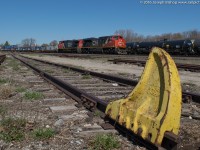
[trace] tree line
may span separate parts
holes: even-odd
[[[166,39],[169,40],[174,40],[191,39],[200,39],[200,31],[196,30],[192,30],[183,32],[173,33],[166,33],[159,35],[151,35],[145,36],[137,33],[130,29],[119,29],[121,30],[116,30],[114,34],[118,34],[122,36],[126,39],[127,42],[138,42],[147,41],[145,42],[154,41],[158,41]]]
[[[173,40],[190,39],[200,39],[200,31],[196,30],[191,30],[183,32],[173,33],[166,33],[159,35],[151,35],[145,36],[137,33],[130,29],[119,29],[121,30],[116,30],[114,34],[120,35],[124,37],[127,42],[131,42],[154,41],[158,41],[166,39],[169,40]],[[21,41],[21,46],[26,47],[30,47],[35,46],[37,45],[36,40],[37,39],[31,38],[27,38]],[[58,41],[56,40],[54,40],[49,43],[44,43],[40,46],[45,46],[43,47],[50,46],[56,46],[58,45]],[[4,44],[0,44],[0,46],[9,46],[11,45],[7,40]]]
[[[32,47],[37,46],[36,39],[32,38],[27,38],[22,40],[20,45],[24,47]],[[56,40],[54,40],[49,43],[44,43],[40,46],[45,46],[43,47],[50,46],[57,46],[58,45],[58,41]],[[1,47],[6,46],[8,46],[13,45],[11,44],[7,41],[4,43],[0,44]]]

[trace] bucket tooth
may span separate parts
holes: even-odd
[[[128,96],[127,98],[114,101],[108,104],[106,111],[106,115],[120,124],[130,130],[136,134],[141,136],[143,139],[147,140],[156,145],[161,145],[165,133],[172,133],[173,135],[177,135],[180,127],[181,105],[182,93],[181,89],[180,78],[175,64],[173,60],[168,53],[161,49],[156,47],[153,47],[149,56],[140,80],[137,85],[133,90]]]

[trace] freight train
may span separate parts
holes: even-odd
[[[129,42],[127,43],[125,39],[120,35],[112,35],[110,36],[104,36],[97,38],[91,37],[93,38],[88,38],[77,40],[67,40],[59,41],[59,42],[58,46],[56,46],[52,47],[52,46],[45,47],[39,46],[41,47],[19,47],[15,45],[1,48],[4,50],[8,50],[23,51],[23,52],[27,51],[46,52],[71,53],[94,53],[115,54],[148,54],[150,51],[152,47],[159,47],[166,50],[169,53],[173,55],[196,55],[200,56],[200,39],[196,39],[174,40],[169,40],[165,39],[161,41],[145,42]]]
[[[104,53],[121,54],[125,54],[126,52],[126,42],[124,38],[122,36],[118,35],[112,35],[110,36],[105,36],[97,38],[87,38],[79,40],[71,40],[59,41],[58,48],[58,52],[66,52],[73,53],[71,52],[80,53]]]
[[[164,49],[171,54],[177,55],[175,54],[182,55],[200,55],[200,39],[198,39],[192,40],[188,39],[186,40],[169,40],[171,41],[166,40],[154,42],[131,42],[126,44],[127,48],[127,53],[130,54],[148,54],[150,51],[152,47],[159,47]]]
[[[105,36],[97,38],[87,38],[79,40],[70,40],[60,41],[58,45],[58,52],[80,53],[98,53],[125,54],[148,54],[150,51],[152,47],[159,47],[164,49],[171,54],[176,55],[176,54],[181,55],[200,55],[200,39],[190,40],[192,39],[180,40],[167,40],[151,42],[132,42],[126,43],[125,39],[122,36],[118,35],[113,35],[111,36]]]

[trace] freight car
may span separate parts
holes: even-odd
[[[127,50],[127,54],[138,54],[139,53],[138,50],[138,42],[128,42],[130,43],[126,43]]]
[[[193,48],[194,52],[198,55],[200,55],[200,39],[197,39],[193,41]]]
[[[70,40],[64,41],[60,41],[58,45],[58,52],[67,52],[86,53],[112,53],[119,54],[126,53],[126,42],[124,38],[122,36],[118,35],[113,35],[111,36],[105,36],[97,38],[89,38],[78,40],[71,40],[76,43],[74,44],[69,44],[70,42]]]
[[[145,54],[143,53],[148,54],[149,54],[151,49],[153,49],[151,48],[156,46],[157,47],[163,47],[163,42],[159,41],[160,42],[142,42],[138,43],[137,49],[137,53],[141,54]]]
[[[11,45],[9,46],[3,46],[2,49],[5,50],[17,50],[18,49],[18,45]]]
[[[164,49],[168,52],[172,54],[187,55],[200,55],[200,40],[198,39],[193,40],[189,39],[185,39],[187,40],[174,40],[168,41],[166,40],[154,42],[135,42],[127,43],[127,52],[130,54],[148,54],[150,51],[152,47],[159,47]]]
[[[166,41],[163,46],[163,48],[167,51],[172,54],[178,54],[191,55],[195,53],[192,47],[192,40],[176,40],[174,41]]]

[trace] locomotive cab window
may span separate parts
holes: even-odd
[[[118,40],[118,36],[113,36],[115,37],[111,37],[113,38],[111,39]]]

